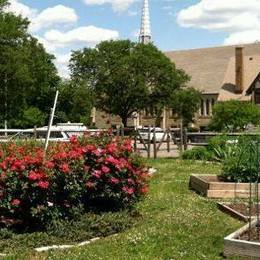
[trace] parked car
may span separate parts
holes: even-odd
[[[154,128],[150,128],[150,138],[149,135],[149,128],[147,127],[142,127],[144,128],[139,128],[137,129],[139,133],[139,134],[144,141],[149,141],[147,140],[154,141],[154,136],[156,142],[166,141],[167,139],[167,135],[165,135],[165,130],[162,130],[164,129],[158,127]],[[154,134],[155,132],[155,136]]]
[[[83,134],[86,130],[87,132],[87,127],[82,124],[74,123],[61,123],[51,127],[50,137],[50,141],[60,141],[64,142],[69,141],[70,137],[74,135],[78,136]],[[47,126],[46,126],[34,129],[17,130],[16,133],[1,141],[9,141],[19,139],[28,139],[35,138],[39,141],[44,141],[46,137],[48,128]],[[7,130],[11,133],[12,130]]]

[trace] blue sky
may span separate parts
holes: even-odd
[[[62,76],[68,76],[67,66],[71,50],[88,46],[92,47],[100,41],[108,39],[124,39],[129,38],[133,40],[138,40],[137,35],[140,27],[140,23],[142,6],[142,0],[10,0],[11,4],[10,10],[28,17],[32,22],[30,30],[45,46],[48,51],[56,55],[57,59],[56,63]],[[245,1],[237,0],[149,0],[150,7],[153,41],[163,51],[206,47],[226,44],[243,43],[251,42],[260,39],[260,0],[249,0]]]

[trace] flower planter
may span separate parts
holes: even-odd
[[[255,258],[259,259],[260,255],[260,242],[256,241],[256,242],[244,240],[240,237],[249,230],[249,224],[247,224],[247,225],[243,227],[235,232],[231,234],[224,239],[224,255],[227,256],[233,256],[246,257],[251,258],[249,259]],[[252,221],[252,227],[256,227],[257,220]]]
[[[200,193],[209,198],[249,198],[250,194],[250,184],[248,183],[239,183],[225,182],[222,180],[216,175],[191,175],[190,178],[190,188]]]

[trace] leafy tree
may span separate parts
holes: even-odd
[[[75,84],[70,81],[66,81],[59,86],[60,94],[58,103],[57,118],[58,121],[67,122],[69,121],[74,122],[81,122],[87,125],[90,125],[90,120],[91,110],[93,107],[93,96],[91,91],[87,87],[82,84]]]
[[[108,113],[120,116],[124,125],[127,126],[127,120],[135,112],[139,112],[149,105],[157,106],[161,109],[168,104],[173,91],[181,87],[188,81],[189,77],[182,71],[176,69],[174,64],[161,52],[157,48],[151,44],[147,45],[135,43],[128,40],[123,40],[119,41],[108,41],[100,43],[95,49],[87,48],[73,53],[70,65],[72,75],[72,79],[76,82],[84,82],[85,86],[92,90],[95,96],[95,106],[100,109]]]
[[[44,113],[49,112],[49,108],[51,104],[52,97],[52,93],[59,81],[59,77],[57,75],[57,71],[53,63],[54,57],[46,53],[42,45],[28,33],[28,29],[29,21],[20,16],[16,16],[12,13],[8,13],[5,9],[8,4],[7,0],[0,0],[0,80],[0,97],[1,101],[0,106],[0,126],[3,126],[3,122],[7,119],[9,127],[25,127],[27,123],[23,121],[24,112],[31,107],[37,108]]]
[[[231,132],[244,130],[250,124],[259,125],[260,121],[260,109],[255,104],[248,102],[243,102],[236,100],[230,100],[232,101],[220,102],[215,105],[213,109],[213,117],[211,121],[210,126],[213,130],[220,131],[224,131]]]
[[[22,125],[27,128],[35,126],[41,126],[45,123],[46,119],[46,114],[42,112],[42,111],[35,107],[29,107],[29,108],[23,111],[23,115],[21,125]]]
[[[195,113],[199,110],[201,101],[201,93],[190,86],[189,88],[182,89],[174,91],[174,92],[171,99],[171,107],[176,114],[177,114],[180,119],[182,119],[183,125],[186,126],[193,121]]]

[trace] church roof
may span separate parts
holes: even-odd
[[[243,45],[244,49],[244,91],[242,95],[236,94],[234,93],[235,81],[235,47],[241,46],[227,46],[208,48],[166,52],[165,54],[175,63],[177,68],[182,69],[191,77],[190,85],[206,94],[219,94],[219,100],[238,99],[247,100],[246,93],[247,90],[260,72],[260,43],[254,43],[252,44],[247,44]]]

